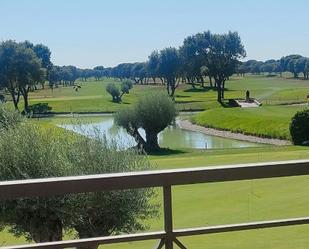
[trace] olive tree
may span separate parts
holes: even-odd
[[[114,83],[110,83],[106,86],[106,90],[112,97],[112,101],[116,103],[120,103],[124,94],[129,94],[130,89],[132,89],[133,85],[133,84],[131,81],[127,80],[123,82],[122,81],[120,88],[115,84]]]
[[[4,201],[0,201],[0,227],[7,227],[11,233],[17,236],[25,236],[28,240],[39,242],[62,240],[63,232],[67,230],[73,230],[79,238],[98,236],[105,236],[122,232],[130,232],[144,229],[147,225],[142,221],[157,214],[157,205],[150,201],[154,194],[152,189],[138,189],[132,190],[92,193],[61,196],[45,198],[41,197]],[[151,167],[145,156],[138,154],[134,149],[123,151],[119,150],[115,144],[107,142],[104,136],[97,134],[90,137],[78,135],[54,128],[44,129],[27,121],[21,123],[15,127],[1,132],[0,141],[0,181],[78,175],[133,171],[145,170]]]
[[[115,116],[115,120],[118,125],[126,129],[129,134],[134,137],[134,138],[137,143],[137,147],[148,152],[152,152],[160,150],[158,142],[158,134],[174,121],[177,114],[175,104],[171,98],[168,95],[161,92],[153,92],[147,94],[139,99],[138,101],[132,108],[118,112]],[[139,128],[143,128],[145,132],[145,139],[141,134]]]

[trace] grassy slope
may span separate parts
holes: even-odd
[[[297,112],[308,107],[292,106],[264,106],[266,107],[254,108],[218,108],[205,111],[193,117],[193,122],[200,125],[214,128],[230,130],[236,132],[261,136],[266,137],[272,137],[284,139],[290,139],[289,128],[291,117]]]
[[[266,180],[211,184],[203,184],[175,187],[173,192],[175,227],[178,228],[240,222],[256,220],[306,216],[309,208],[309,199],[307,195],[309,188],[309,182],[308,177],[292,177],[288,178]],[[160,168],[193,167],[213,165],[294,159],[309,158],[309,148],[303,147],[287,146],[285,147],[277,147],[215,150],[180,150],[168,155],[156,155],[150,156],[150,160]],[[309,226],[300,226],[296,227],[272,229],[246,232],[238,232],[214,235],[191,237],[183,240],[189,247],[195,249],[210,246],[215,249],[232,248],[251,248],[256,249],[264,247],[271,248],[304,248],[309,242],[308,234]],[[155,242],[150,241],[141,243],[132,243],[121,246],[121,248],[141,248],[153,248]],[[3,232],[0,235],[0,242],[5,241],[9,244],[23,243],[22,240],[14,241],[13,237]],[[162,230],[162,217],[158,219],[150,221],[151,230]],[[119,245],[102,247],[103,248],[119,248]],[[158,202],[163,198],[159,191]]]

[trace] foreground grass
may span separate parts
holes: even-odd
[[[173,188],[174,218],[175,228],[180,228],[261,220],[293,217],[306,216],[309,209],[309,200],[308,196],[309,186],[309,180],[308,176],[250,181],[245,181],[179,186]],[[265,147],[238,149],[206,150],[176,150],[160,155],[152,155],[148,158],[160,169],[173,168],[194,167],[241,163],[269,161],[309,158],[309,148],[292,146],[276,147]],[[256,249],[265,247],[278,249],[299,248],[306,248],[309,242],[309,225],[292,227],[229,233],[218,235],[209,235],[192,237],[181,239],[189,248],[202,249],[208,247],[216,249],[231,248],[251,248]],[[137,249],[153,248],[156,242],[151,241],[110,246],[102,246],[102,248],[120,248]],[[6,232],[0,232],[0,243],[13,244],[23,243],[22,239],[16,240]],[[151,231],[162,229],[163,220],[161,215],[159,219],[149,221]],[[158,190],[158,203],[162,200],[161,191]]]
[[[305,106],[265,106],[267,107],[253,108],[219,108],[208,110],[195,116],[193,122],[202,126],[215,128],[219,129],[228,130],[235,132],[260,136],[263,137],[267,137],[285,139],[290,139],[289,126],[292,116],[294,116],[296,112],[308,108]]]

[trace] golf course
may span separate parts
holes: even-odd
[[[282,77],[268,77],[264,75],[249,75],[244,77],[234,76],[226,85],[226,99],[233,98],[243,98],[246,89],[250,91],[252,96],[262,103],[262,107],[250,108],[236,108],[223,107],[216,102],[216,92],[206,87],[193,89],[188,85],[182,83],[176,91],[175,98],[178,111],[194,113],[185,117],[197,124],[202,126],[263,137],[276,138],[290,140],[289,127],[292,117],[296,112],[307,108],[306,97],[309,90],[309,85],[307,81],[291,79]],[[179,228],[236,223],[293,217],[307,216],[309,208],[309,199],[307,195],[309,188],[309,177],[290,177],[286,178],[226,183],[200,184],[173,188],[174,224],[175,228]],[[95,124],[101,120],[100,114],[111,113],[130,107],[146,91],[161,91],[164,86],[152,85],[135,85],[128,95],[124,96],[122,103],[113,103],[105,90],[106,85],[111,81],[116,84],[120,84],[118,80],[108,78],[100,81],[91,80],[77,82],[81,87],[79,91],[75,91],[72,87],[60,87],[52,90],[47,88],[30,93],[30,104],[47,103],[51,108],[52,114],[45,118],[35,118],[31,121],[47,127],[71,123],[78,119],[82,122]],[[166,151],[158,154],[151,154],[147,157],[156,169],[165,169],[238,164],[256,162],[280,161],[298,159],[309,159],[309,148],[300,146],[277,146],[260,144],[255,147],[237,148],[202,149],[171,147]],[[266,247],[271,248],[305,248],[309,241],[308,235],[309,225],[302,225],[293,227],[258,230],[243,232],[231,232],[226,234],[197,236],[183,239],[183,243],[188,245],[192,248],[256,248]],[[4,245],[19,244],[26,241],[22,238],[15,238],[5,230],[1,232],[1,241]],[[150,231],[162,230],[162,213],[156,218],[145,221],[149,226]],[[123,244],[121,248],[151,248],[156,242],[150,242]],[[157,190],[158,195],[154,201],[161,204],[162,192]],[[76,116],[68,113],[83,113],[94,114],[91,116]],[[102,248],[120,248],[115,246],[102,246]],[[73,238],[74,234],[67,234],[66,238]],[[62,117],[56,114],[67,114]]]
[[[182,1],[170,0],[142,1],[138,0],[122,1],[81,0],[67,1],[0,0],[1,15],[0,44],[0,249],[193,249],[309,249],[309,36],[307,31],[309,0],[285,1],[200,0]]]

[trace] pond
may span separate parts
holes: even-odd
[[[158,138],[160,146],[166,148],[183,148],[206,149],[231,148],[256,147],[264,145],[255,143],[254,143],[208,135],[198,132],[190,131],[182,129],[179,127],[176,120],[176,124],[168,127],[160,133]],[[77,126],[72,118],[72,123],[67,119],[61,125],[61,118],[58,122],[58,126],[86,135],[91,136],[96,132],[98,132],[105,135],[108,140],[114,139],[121,148],[127,148],[135,145],[136,144],[133,138],[122,128],[115,125],[113,115],[106,115],[104,116],[96,117],[95,119],[83,118],[78,118],[78,124]],[[146,136],[142,128],[140,131],[143,136]]]

